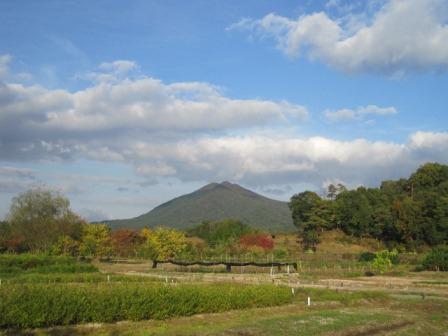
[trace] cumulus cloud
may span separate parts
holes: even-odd
[[[120,153],[126,152],[124,160],[134,162],[134,166],[138,174],[151,177],[158,176],[173,176],[185,181],[204,180],[218,181],[228,179],[254,186],[278,185],[295,182],[321,186],[324,181],[350,181],[352,185],[374,185],[387,178],[396,178],[406,176],[419,165],[429,161],[448,162],[448,148],[447,133],[419,132],[412,134],[408,142],[402,143],[360,140],[340,141],[323,137],[304,138],[263,136],[233,136],[211,137],[206,136],[196,139],[155,144],[148,142],[129,143]]]
[[[326,110],[324,114],[327,120],[334,122],[341,121],[356,120],[360,120],[369,115],[384,115],[397,114],[397,111],[395,107],[379,107],[375,105],[369,105],[365,106],[362,106],[355,109],[345,109],[347,108],[336,110]]]
[[[298,124],[308,116],[307,108],[284,101],[273,101],[257,99],[233,99],[223,95],[219,89],[207,83],[190,82],[168,83],[148,77],[126,78],[115,81],[96,82],[87,88],[73,93],[63,90],[51,90],[35,85],[0,83],[0,157],[3,161],[78,160],[91,160],[122,163],[132,166],[138,176],[152,184],[160,178],[177,178],[184,181],[208,181],[231,180],[253,186],[287,190],[286,185],[305,183],[320,187],[325,180],[351,181],[355,184],[374,184],[385,178],[405,176],[425,161],[448,162],[448,133],[416,132],[404,143],[361,140],[341,141],[324,137],[301,138],[295,135],[268,133],[258,130],[263,126]],[[10,190],[26,187],[32,183],[33,172],[5,166],[0,168],[1,186]],[[368,105],[338,113],[338,117],[361,118],[366,115],[384,115],[396,113],[396,108]],[[80,176],[71,180],[62,179],[55,181],[65,193],[82,193],[86,189],[79,185]],[[113,68],[134,69],[132,63],[104,66]],[[21,176],[29,176],[29,183],[16,184]],[[114,184],[115,180],[107,182],[95,177],[94,181]],[[118,186],[130,184],[125,181],[121,181]]]
[[[336,68],[348,73],[365,72],[382,73],[395,76],[409,72],[448,68],[448,3],[443,0],[389,0],[371,16],[354,13],[349,13],[342,17],[332,19],[327,13],[322,12],[303,15],[296,19],[288,18],[271,13],[260,19],[244,19],[232,25],[228,29],[240,29],[250,31],[261,37],[270,36],[276,40],[278,48],[290,57],[296,57],[302,54],[306,55],[311,59],[318,59]]]
[[[113,82],[102,81],[82,90],[73,93],[63,90],[50,90],[37,85],[29,85],[0,82],[0,142],[4,144],[0,149],[0,153],[7,151],[27,154],[38,151],[69,155],[71,150],[63,143],[53,140],[58,139],[79,139],[81,133],[86,137],[103,135],[144,132],[184,132],[249,128],[275,124],[287,124],[291,122],[301,122],[307,118],[308,112],[305,107],[284,101],[274,101],[258,99],[233,99],[225,96],[215,87],[207,83],[187,82],[167,84],[157,79],[146,77],[131,79],[127,77]],[[101,65],[102,69],[109,69],[112,74],[126,72],[135,67],[133,62],[120,61]],[[101,147],[97,149],[99,155],[109,156],[108,147]],[[16,147],[10,147],[15,143]]]

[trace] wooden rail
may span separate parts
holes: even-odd
[[[297,262],[264,262],[266,263],[258,262],[239,262],[233,261],[229,262],[219,261],[186,261],[174,260],[168,259],[170,260],[153,260],[152,268],[157,268],[157,265],[160,264],[168,263],[181,266],[191,266],[195,265],[206,266],[213,266],[222,265],[226,266],[227,272],[230,272],[232,266],[247,266],[268,267],[277,267],[280,269],[281,266],[293,266],[296,271],[298,271]]]

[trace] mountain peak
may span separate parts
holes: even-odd
[[[286,202],[279,201],[270,199],[228,181],[224,181],[220,183],[210,183],[189,194],[183,195],[158,206],[146,214],[127,220],[108,221],[113,228],[124,227],[130,227],[137,228],[146,226],[153,227],[160,225],[182,229],[198,224],[204,220],[217,221],[231,218],[236,219],[257,228],[274,232],[286,232],[294,230],[292,223],[291,213]]]

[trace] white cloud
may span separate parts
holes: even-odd
[[[355,109],[346,109],[346,108],[338,110],[326,110],[324,114],[325,114],[326,119],[333,122],[342,121],[356,120],[360,120],[369,115],[385,115],[396,114],[397,112],[396,107],[379,107],[375,105],[368,105],[366,106],[361,106]]]
[[[184,181],[208,181],[231,180],[253,186],[274,186],[278,189],[291,184],[307,183],[319,188],[325,180],[351,181],[355,184],[374,184],[385,178],[405,176],[425,161],[448,162],[448,133],[415,132],[407,143],[374,142],[363,139],[343,141],[322,137],[303,138],[285,133],[285,126],[269,132],[260,127],[273,125],[288,126],[290,121],[301,121],[309,115],[305,107],[287,102],[255,99],[234,99],[224,96],[218,88],[207,83],[187,82],[167,84],[152,78],[143,77],[138,79],[124,78],[115,82],[102,82],[73,93],[63,90],[49,90],[39,86],[28,86],[21,84],[0,83],[0,157],[2,161],[87,160],[122,163],[133,167],[137,175],[152,181],[162,178],[177,178]],[[340,110],[335,116],[345,118],[392,114],[396,112],[395,108],[368,105],[352,110]],[[0,182],[9,190],[27,187],[32,182],[18,185],[19,175],[33,173],[4,165],[0,170],[4,177]],[[66,192],[80,193],[87,189],[75,180],[53,180],[55,186]]]
[[[409,72],[448,68],[448,3],[443,0],[390,0],[374,13],[373,17],[352,13],[337,19],[330,18],[327,13],[321,12],[301,16],[295,20],[270,13],[259,20],[245,19],[231,26],[230,29],[240,29],[252,31],[262,36],[272,36],[276,41],[278,47],[286,54],[293,57],[305,54],[311,59],[318,59],[345,72],[370,72],[383,73],[394,76]]]
[[[448,133],[424,132],[420,131],[413,134],[410,139],[411,139],[410,146],[415,149],[432,148],[446,148],[448,141]]]
[[[361,115],[373,114],[377,115],[381,115],[396,114],[397,112],[396,108],[394,107],[379,107],[375,105],[366,105],[368,106],[363,106],[358,108],[357,112]]]
[[[49,90],[37,85],[31,86],[20,84],[0,83],[0,142],[10,142],[15,139],[35,138],[34,146],[41,147],[46,151],[65,151],[62,145],[48,144],[56,137],[69,138],[73,135],[76,139],[81,133],[115,132],[119,134],[126,132],[185,131],[183,132],[250,128],[276,124],[285,124],[305,120],[309,114],[305,107],[284,101],[274,101],[258,99],[233,99],[225,96],[215,87],[207,83],[185,82],[166,84],[154,78],[143,77],[136,79],[125,78],[112,82],[101,82],[85,89],[73,93],[63,90]],[[113,71],[124,72],[136,66],[131,62],[120,61],[101,65],[105,68],[109,68]],[[107,148],[102,148],[102,152],[107,155]],[[24,151],[23,146],[14,150]]]
[[[243,136],[203,137],[193,140],[166,142],[162,144],[155,144],[148,142],[131,143],[126,146],[127,156],[125,160],[129,161],[134,160],[137,173],[150,176],[173,176],[185,181],[204,180],[216,181],[228,179],[256,186],[296,182],[305,182],[320,187],[325,180],[350,181],[352,185],[366,184],[374,185],[387,178],[396,178],[406,176],[419,165],[427,161],[436,161],[448,164],[448,148],[447,133],[416,132],[407,143],[398,143],[377,141],[373,142],[362,139],[350,141],[340,141],[322,137],[305,138],[262,136]]]
[[[356,119],[358,116],[356,112],[356,111],[349,109],[341,109],[334,111],[330,110],[326,110],[325,112],[325,116],[329,121],[333,121],[333,122],[337,121],[352,120]]]

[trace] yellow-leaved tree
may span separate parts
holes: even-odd
[[[145,239],[144,248],[147,255],[152,259],[157,259],[161,260],[177,258],[184,252],[187,246],[187,240],[184,233],[175,229],[159,227],[154,230],[152,230],[145,228],[141,230],[140,235]]]
[[[80,254],[84,256],[109,257],[112,255],[113,251],[111,244],[110,233],[110,228],[105,224],[84,224],[80,247]]]

